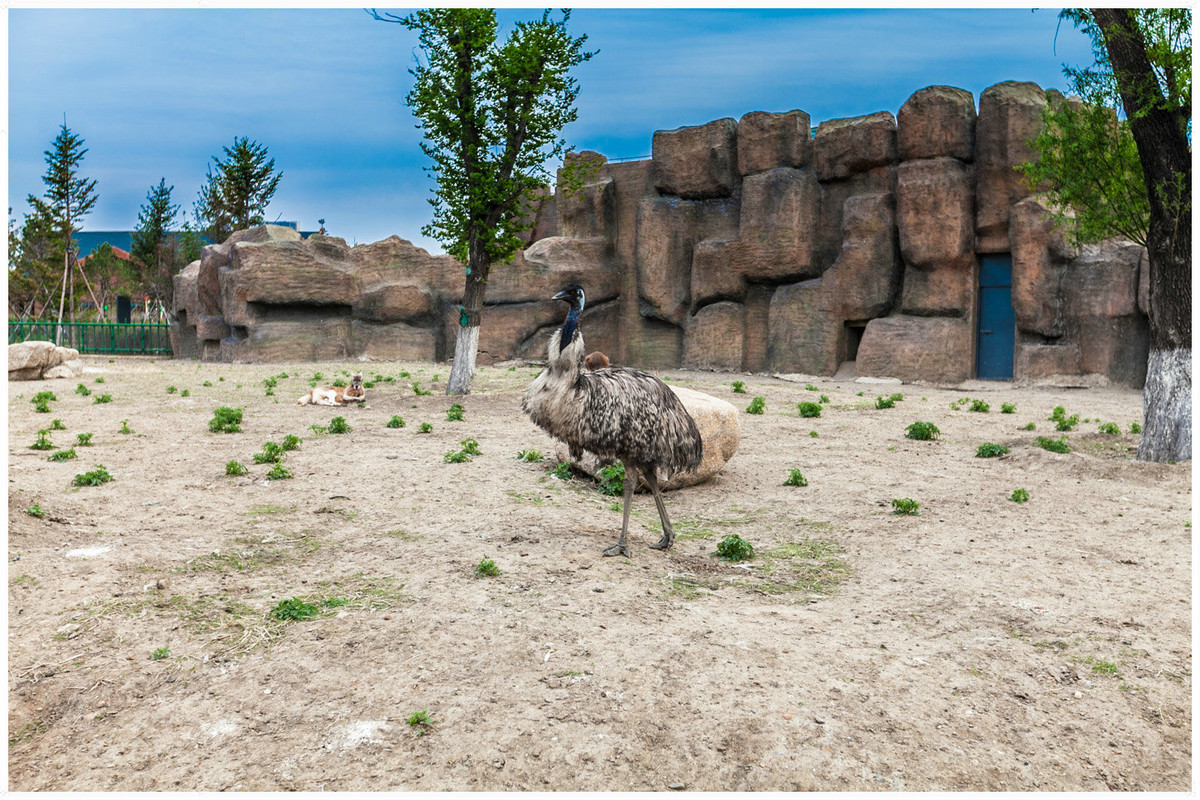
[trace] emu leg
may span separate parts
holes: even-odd
[[[663,537],[656,543],[649,546],[654,549],[667,550],[672,546],[674,538],[673,528],[670,523],[654,469],[650,468],[644,471],[644,476],[651,490],[661,519],[663,530]]]
[[[625,498],[622,529],[618,542],[603,551],[603,556],[613,556],[622,555],[628,558],[630,553],[626,543],[627,531],[632,500],[638,480],[637,469],[631,466],[626,466],[625,473]]]

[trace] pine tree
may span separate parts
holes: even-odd
[[[275,160],[268,157],[268,148],[245,137],[235,137],[233,147],[223,147],[224,159],[213,156],[194,208],[195,216],[201,227],[200,232],[214,242],[222,242],[234,231],[247,229],[263,223],[265,211],[282,178],[282,172],[275,171]]]
[[[187,261],[180,242],[181,235],[173,232],[181,206],[172,202],[173,186],[168,187],[162,177],[159,184],[150,188],[146,202],[139,211],[138,226],[132,235],[130,277],[140,293],[153,297],[162,308],[170,308],[173,294],[173,277]]]

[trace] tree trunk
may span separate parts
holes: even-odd
[[[1151,347],[1143,396],[1145,419],[1137,459],[1148,461],[1179,461],[1191,459],[1191,156],[1185,128],[1186,114],[1180,109],[1167,108],[1146,52],[1146,44],[1130,9],[1090,9],[1101,30],[1145,176],[1150,208],[1147,242],[1149,265],[1149,312]]]
[[[454,359],[446,390],[446,395],[464,395],[470,393],[475,373],[478,348],[480,319],[486,291],[486,284],[490,263],[482,245],[473,239],[469,244],[469,257],[463,303],[458,310],[459,316]]]

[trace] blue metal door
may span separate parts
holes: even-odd
[[[990,255],[981,257],[979,273],[979,302],[976,375],[978,379],[995,380],[1010,380],[1013,376],[1013,364],[1015,345],[1015,316],[1011,298],[1012,264],[1011,255]]]

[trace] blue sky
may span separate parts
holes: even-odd
[[[98,203],[83,224],[88,231],[132,229],[150,188],[164,177],[177,201],[189,214],[212,156],[242,135],[266,145],[284,175],[267,218],[299,221],[301,229],[315,229],[321,217],[330,233],[363,244],[397,234],[437,253],[442,248],[419,232],[429,216],[430,189],[415,121],[404,104],[417,37],[399,25],[375,22],[361,9],[13,9],[8,11],[8,195],[13,217],[23,220],[29,194],[43,195],[44,156],[64,119],[89,149],[81,173],[97,180]],[[916,89],[939,84],[961,87],[975,94],[1002,80],[1022,80],[1065,90],[1062,64],[1091,64],[1089,41],[1050,9],[891,9],[653,10],[577,8],[569,26],[600,53],[579,68],[579,118],[563,132],[570,145],[618,158],[649,156],[653,132],[756,111],[805,110],[814,122],[898,109]],[[501,32],[538,10],[500,9]]]

